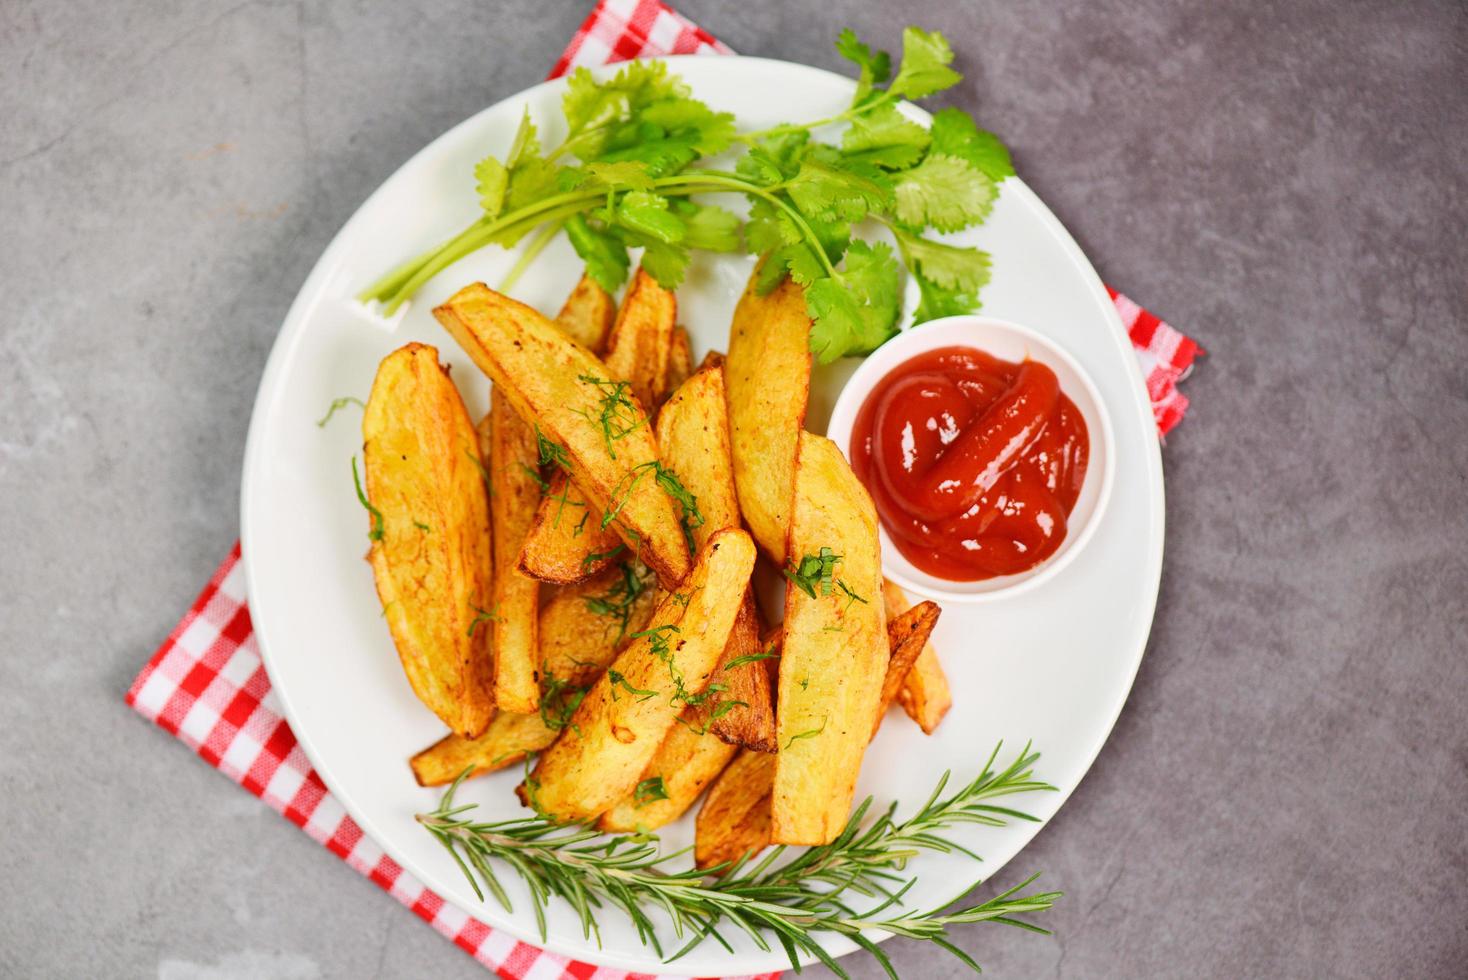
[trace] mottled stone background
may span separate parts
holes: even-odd
[[[983,924],[960,931],[992,976],[1463,976],[1468,943],[1468,461],[1468,8],[1461,3],[1218,3],[1207,0],[867,3],[685,0],[683,10],[742,52],[836,66],[830,40],[843,24],[890,42],[907,20],[946,31],[969,77],[951,96],[1008,139],[1021,172],[1070,227],[1105,278],[1198,338],[1210,352],[1186,386],[1195,408],[1166,446],[1168,553],[1153,639],[1128,707],[1089,778],[1003,879],[1033,867],[1068,896],[1047,919],[1053,938]],[[0,469],[0,973],[10,976],[483,977],[483,970],[369,883],[123,706],[122,691],[236,538],[238,474],[254,388],[284,312],[322,247],[368,193],[416,149],[462,118],[543,76],[587,9],[587,3],[208,3],[4,0],[0,4]],[[899,941],[888,948],[907,977],[958,975],[938,951]],[[855,958],[849,969],[875,978],[876,964]]]

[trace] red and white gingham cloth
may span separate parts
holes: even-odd
[[[647,976],[572,961],[497,932],[450,905],[403,870],[366,837],[315,774],[282,715],[262,664],[247,605],[238,543],[190,609],[130,687],[125,699],[136,711],[180,739],[213,765],[384,889],[484,965],[510,980],[623,980]],[[573,67],[602,65],[647,55],[694,53],[728,54],[730,49],[657,0],[601,0],[563,53],[550,77],[557,77]],[[1179,423],[1189,403],[1175,385],[1187,373],[1199,349],[1194,342],[1115,291],[1109,291],[1142,363],[1160,434]]]

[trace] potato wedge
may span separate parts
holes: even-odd
[[[658,395],[660,403],[677,391],[695,371],[692,352],[691,339],[685,327],[679,325],[674,328],[668,359],[664,390]]]
[[[881,590],[880,560],[875,506],[836,445],[824,437],[801,433],[788,545],[792,566],[805,562],[804,556],[837,555],[830,587],[814,581],[811,596],[794,584],[787,586],[777,716],[778,751],[772,810],[774,841],[789,844],[824,844],[833,839],[845,825],[862,759],[876,719],[884,671],[889,655]]]
[[[624,551],[620,537],[610,528],[600,527],[600,515],[564,472],[556,472],[550,478],[518,557],[518,566],[522,572],[536,579],[557,584],[574,584],[597,574],[613,564]]]
[[[468,736],[481,734],[494,714],[493,663],[489,647],[491,630],[481,616],[493,603],[491,525],[476,432],[458,392],[432,346],[410,343],[381,361],[363,418],[366,496],[374,509],[374,540],[368,554],[385,617],[410,685],[420,699],[456,733]]]
[[[597,355],[602,351],[616,315],[616,305],[612,296],[587,274],[583,274],[569,295],[556,319],[556,324],[573,339]]]
[[[537,711],[539,703],[538,644],[539,582],[518,570],[519,549],[540,502],[541,488],[536,473],[538,450],[532,429],[522,421],[500,391],[492,389],[490,411],[481,424],[479,433],[482,454],[490,463],[490,507],[493,530],[494,577],[493,624],[494,687],[496,706],[502,711],[525,714]]]
[[[574,713],[562,736],[540,756],[535,770],[520,788],[522,801],[561,820],[584,820],[599,816],[633,791],[687,702],[702,693],[719,661],[752,571],[755,547],[744,530],[726,529],[713,535],[700,553],[679,593],[665,595],[652,616],[650,629],[641,632],[591,688]]]
[[[898,698],[911,671],[927,646],[928,639],[939,618],[940,608],[932,601],[924,601],[887,620],[889,659],[883,679],[877,714],[872,731],[874,738],[884,718],[888,707]]]
[[[633,570],[620,568],[553,597],[540,612],[538,629],[542,658],[540,669],[543,697],[539,712],[528,715],[499,712],[482,735],[473,739],[451,734],[413,757],[410,764],[420,785],[432,786],[450,783],[471,764],[477,777],[519,763],[528,755],[542,750],[555,741],[587,688],[612,660],[626,636],[643,629],[654,608],[654,590],[649,581],[641,581]]]
[[[927,734],[932,734],[952,705],[952,692],[936,651],[930,643],[925,643],[919,657],[906,677],[898,699],[905,712]],[[911,602],[899,586],[888,580],[884,580],[883,595],[889,620],[911,609]]]
[[[771,809],[776,760],[774,755],[743,750],[714,781],[696,820],[695,859],[697,866],[705,868],[761,850],[772,842]],[[902,683],[938,618],[938,607],[930,602],[924,602],[888,622],[889,661],[883,679],[880,707],[871,737],[881,725],[886,708],[901,689]]]
[[[655,572],[664,588],[674,589],[687,573],[691,563],[676,504],[655,477],[660,464],[655,441],[641,404],[635,399],[615,398],[607,367],[533,309],[476,283],[458,292],[434,311],[436,317],[514,406],[521,417],[538,425],[541,433],[564,449],[574,478],[597,514],[611,514],[621,539]],[[619,422],[603,421],[604,412],[616,411]]]
[[[804,423],[810,384],[809,322],[802,288],[788,278],[763,297],[755,288],[760,270],[756,269],[734,313],[725,368],[728,396],[734,471],[740,504],[746,522],[762,550],[777,563],[784,563],[798,440]]]
[[[674,294],[660,286],[648,273],[639,268],[626,292],[607,343],[606,365],[612,379],[629,381],[633,393],[643,406],[655,406],[669,390],[668,377],[669,358],[675,333],[676,299]]]
[[[653,831],[681,817],[740,750],[738,746],[721,741],[708,732],[685,719],[671,728],[631,794],[623,798],[601,816],[598,825],[603,830],[611,832],[631,832],[641,826]]]
[[[696,818],[695,831],[695,864],[701,868],[713,867],[762,850],[771,843],[771,793],[775,777],[776,755],[746,750],[741,751],[714,781]]]

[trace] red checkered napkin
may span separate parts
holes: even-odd
[[[247,606],[238,543],[190,609],[136,679],[125,698],[137,712],[173,734],[213,765],[384,889],[484,965],[511,980],[627,980],[644,976],[572,961],[497,932],[444,901],[403,870],[362,833],[313,770],[284,719],[262,665]],[[579,65],[601,65],[645,55],[676,53],[728,54],[729,49],[657,0],[601,0],[558,61],[551,78]],[[1176,388],[1199,350],[1195,343],[1115,291],[1110,294],[1137,350],[1161,434],[1180,422],[1189,402]]]

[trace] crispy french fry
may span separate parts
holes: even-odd
[[[715,350],[709,350],[698,366],[698,370],[702,370],[708,368],[720,368],[724,367],[726,361],[726,357],[722,352]]]
[[[610,514],[622,540],[653,569],[664,588],[674,589],[687,573],[691,563],[676,505],[656,477],[659,462],[655,440],[641,405],[634,399],[618,399],[609,388],[607,367],[531,308],[495,292],[479,283],[461,290],[434,311],[437,318],[475,362],[504,393],[521,417],[538,426],[543,436],[563,447],[577,484],[598,514]],[[603,414],[615,411],[616,419],[607,422]]]
[[[539,613],[541,681],[546,694],[538,713],[527,715],[499,712],[478,739],[451,734],[413,757],[410,764],[420,785],[431,786],[450,783],[472,764],[476,777],[519,763],[528,755],[542,750],[553,743],[588,687],[613,659],[625,636],[643,629],[654,607],[654,589],[631,569],[619,568],[554,596]]]
[[[601,353],[616,315],[616,305],[612,296],[587,274],[583,274],[569,295],[556,319],[556,323],[573,339],[594,353]]]
[[[696,819],[695,842],[695,864],[702,869],[737,860],[748,853],[758,852],[771,843],[771,792],[774,780],[776,755],[746,749],[741,751],[714,781]]]
[[[494,714],[493,663],[488,644],[491,630],[480,613],[492,604],[492,555],[490,519],[476,432],[458,392],[431,346],[410,343],[381,361],[363,419],[366,495],[374,509],[374,540],[368,555],[386,620],[410,684],[418,697],[454,731],[469,736],[481,734]]]
[[[834,443],[822,437],[801,433],[788,545],[792,566],[819,554],[838,556],[831,585],[815,582],[812,596],[793,584],[787,587],[777,715],[778,752],[772,811],[773,838],[779,843],[816,845],[830,842],[845,826],[861,762],[877,715],[883,674],[889,654],[885,625],[876,514],[871,499]]]
[[[669,389],[667,380],[670,354],[675,333],[676,299],[673,293],[660,286],[648,273],[639,268],[627,290],[607,343],[606,366],[613,379],[629,381],[634,394],[643,406],[654,406]]]
[[[669,351],[666,375],[664,382],[665,387],[658,399],[660,403],[676,392],[695,371],[692,354],[691,339],[685,327],[675,326]]]
[[[494,689],[496,705],[502,712],[534,713],[539,707],[538,649],[537,634],[540,584],[517,569],[520,546],[540,501],[540,482],[536,473],[537,449],[533,431],[523,422],[497,388],[491,391],[490,410],[478,429],[482,454],[489,462],[494,553],[493,652],[495,671]]]
[[[733,860],[768,846],[772,842],[771,812],[776,756],[747,750],[742,751],[714,781],[696,820],[695,859],[697,866],[704,868]],[[924,602],[888,622],[887,627],[890,656],[883,680],[880,707],[872,735],[875,736],[891,700],[901,688],[902,682],[938,617],[938,607],[930,602]]]
[[[734,313],[725,370],[728,395],[734,472],[743,516],[761,549],[776,563],[784,563],[798,439],[805,419],[810,381],[809,321],[802,288],[787,278],[766,295],[760,295],[756,287],[761,270],[756,269]]]
[[[952,705],[952,693],[936,651],[930,643],[925,643],[921,653],[906,677],[898,699],[905,712],[926,734],[932,734]],[[889,619],[896,617],[911,607],[909,599],[897,585],[889,580],[884,580],[883,595]]]
[[[681,817],[714,778],[720,773],[739,750],[738,746],[721,741],[684,718],[669,731],[631,794],[618,802],[600,817],[599,828],[611,832],[634,831],[640,826],[653,830]]]
[[[584,820],[599,816],[633,791],[689,698],[700,697],[718,663],[753,568],[755,546],[743,530],[730,528],[716,533],[701,550],[688,577],[659,603],[648,629],[641,632],[591,688],[577,708],[562,736],[540,756],[535,770],[520,788],[522,801],[562,820]]]

